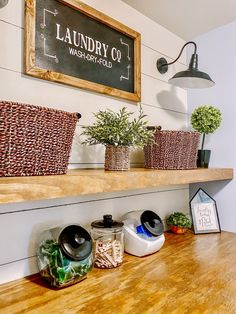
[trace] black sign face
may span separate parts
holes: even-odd
[[[135,93],[135,40],[121,32],[73,8],[54,0],[36,0],[35,41],[35,64],[37,68],[44,69],[106,86],[131,93]]]

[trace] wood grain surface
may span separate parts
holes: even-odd
[[[229,180],[233,178],[233,169],[229,168],[196,169],[192,170],[153,170],[141,168],[134,168],[129,171],[121,172],[117,171],[109,172],[102,169],[92,170],[70,170],[67,175],[28,177],[4,177],[0,178],[0,203],[6,203],[46,199],[51,199],[106,192],[113,192],[117,191],[141,189],[155,187],[186,184],[198,182],[203,182],[219,180]]]
[[[37,275],[0,286],[0,314],[27,313],[61,313],[70,314],[74,313],[87,314],[118,314],[135,313],[162,314],[171,313],[182,314],[186,313],[203,314],[217,314],[236,313],[236,234],[224,232],[217,234],[194,235],[190,233],[183,235],[174,235],[166,232],[166,241],[163,248],[155,254],[142,258],[126,255],[123,263],[120,267],[109,270],[94,269],[84,281],[61,290],[53,290],[44,285],[44,281]]]

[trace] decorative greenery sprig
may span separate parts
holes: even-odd
[[[138,118],[134,118],[131,122],[130,117],[135,113],[131,112],[128,112],[126,107],[123,107],[119,112],[115,112],[109,109],[108,110],[100,111],[94,114],[96,121],[93,125],[89,126],[83,126],[83,131],[81,135],[83,135],[87,137],[83,144],[87,144],[92,145],[97,144],[112,145],[116,146],[120,145],[125,146],[131,146],[142,147],[148,144],[152,144],[154,141],[154,130],[148,130],[147,127],[148,121],[144,120],[146,116],[143,112],[142,107],[140,106]]]
[[[205,138],[205,134],[213,133],[220,126],[222,119],[221,113],[220,110],[210,105],[204,105],[199,107],[194,110],[191,116],[191,123],[193,128],[197,131],[203,134],[202,145],[201,149],[203,149],[204,145]]]
[[[189,218],[184,214],[180,212],[175,212],[169,216],[166,221],[168,226],[177,226],[186,228],[190,228],[192,226],[192,222],[191,222],[190,218]]]

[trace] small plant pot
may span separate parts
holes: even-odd
[[[187,232],[188,228],[181,227],[177,226],[171,226],[171,231],[176,234],[183,234]]]
[[[105,151],[105,170],[112,171],[125,171],[130,169],[130,147],[128,146],[119,146],[107,145]]]
[[[197,167],[200,168],[208,168],[210,159],[211,151],[212,150],[198,150],[197,163]]]

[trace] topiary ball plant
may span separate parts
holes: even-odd
[[[212,133],[217,129],[218,129],[220,125],[222,120],[222,116],[220,110],[210,105],[204,105],[200,106],[194,110],[191,116],[191,123],[193,128],[197,131],[203,134],[202,144],[201,149],[203,150],[204,146],[205,136],[207,134]]]
[[[171,227],[172,232],[179,234],[182,234],[186,232],[188,228],[191,228],[192,224],[191,219],[187,217],[184,213],[178,212],[174,212],[174,213],[170,215],[167,219],[167,225]]]

